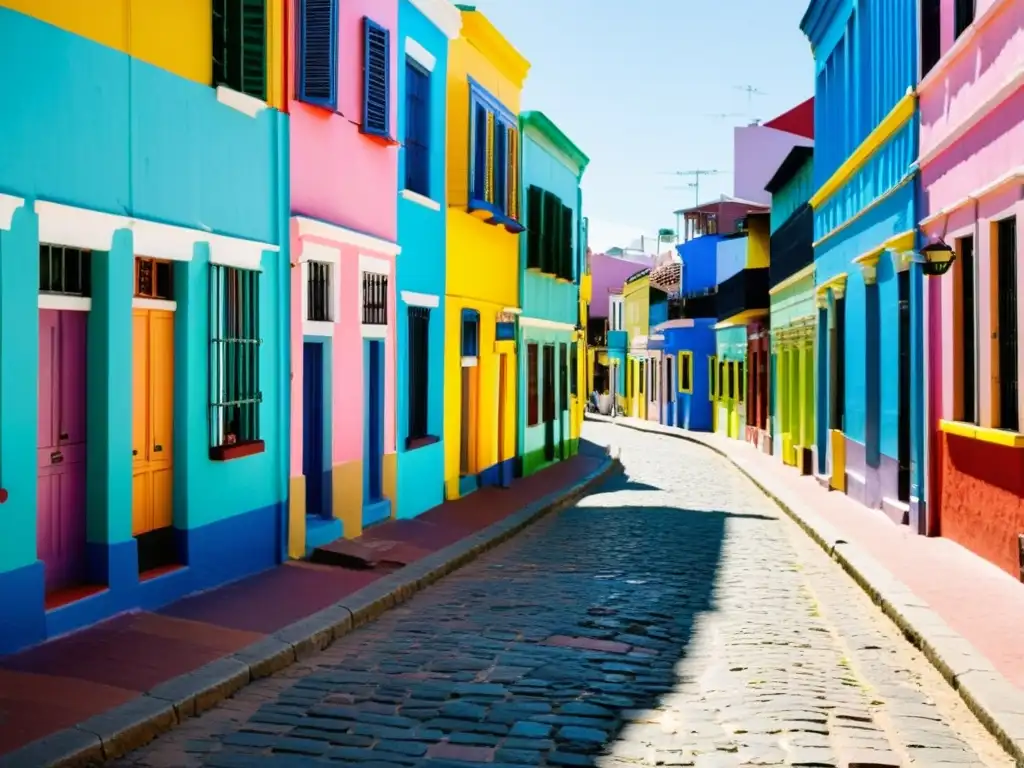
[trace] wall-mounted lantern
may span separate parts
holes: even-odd
[[[923,258],[922,267],[923,274],[927,276],[941,276],[947,273],[956,259],[956,254],[953,248],[941,238],[934,238],[920,250],[920,254]]]

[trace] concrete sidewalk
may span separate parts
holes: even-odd
[[[36,768],[96,764],[134,749],[186,718],[208,709],[244,686],[322,650],[337,639],[518,532],[543,515],[569,505],[619,466],[604,448],[582,441],[580,455],[513,483],[510,489],[488,488],[433,509],[412,520],[390,521],[368,530],[361,539],[368,550],[399,552],[399,561],[368,569],[352,569],[296,561],[215,590],[186,598],[159,611],[129,614],[0,660],[0,756],[0,767]]]
[[[1024,763],[1024,586],[999,569],[949,540],[915,535],[894,523],[880,511],[867,509],[842,494],[826,491],[812,477],[803,477],[775,457],[762,453],[748,443],[713,434],[692,432],[638,419],[587,414],[585,418],[698,442],[729,459],[779,505],[843,566],[914,644],[919,646],[985,725],[1018,761]]]

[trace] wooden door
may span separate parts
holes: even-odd
[[[133,535],[138,536],[169,527],[173,524],[173,389],[174,381],[173,358],[174,351],[173,312],[162,310],[137,310],[133,314]]]
[[[326,463],[324,459],[324,391],[323,345],[315,342],[305,342],[303,349],[303,419],[302,423],[303,441],[302,461],[306,487],[306,514],[317,518],[325,517],[325,481]]]
[[[86,553],[85,398],[87,313],[74,311],[40,310],[39,353],[37,554],[44,564],[47,595],[85,582]]]

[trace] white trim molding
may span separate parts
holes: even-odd
[[[329,321],[314,321],[303,319],[302,324],[302,332],[304,336],[333,338],[334,334],[335,324]]]
[[[437,308],[439,305],[439,296],[437,295],[407,291],[401,291],[401,298],[406,305],[427,308]]]
[[[450,0],[410,0],[411,4],[451,40],[456,39],[459,35],[462,25],[461,13]]]
[[[918,94],[927,91],[968,47],[985,26],[995,18],[1006,6],[1010,5],[1011,0],[994,0],[956,39],[952,46],[943,54],[933,67],[920,81],[917,87]]]
[[[133,253],[168,260],[191,261],[196,243],[208,243],[210,251],[210,263],[259,271],[264,251],[278,252],[278,245],[217,234],[211,232],[38,200],[33,205],[39,220],[39,242],[102,251],[110,251],[115,231],[127,229],[133,232]]]
[[[1003,187],[1015,183],[1024,183],[1024,165],[1018,165],[989,183],[970,192],[967,195],[934,213],[922,219],[920,223],[922,227],[926,227],[942,218],[946,217],[975,201],[979,201],[996,192]]]
[[[91,311],[91,298],[58,294],[52,294],[40,293],[38,299],[38,309],[73,311]]]
[[[568,323],[520,315],[519,321],[520,327],[527,328],[533,328],[568,331],[575,331],[575,325]]]
[[[294,219],[298,226],[298,237],[313,236],[390,256],[398,256],[401,252],[401,248],[397,243],[381,238],[352,230],[348,228],[301,216],[295,216]]]
[[[177,303],[173,300],[156,299],[141,297],[133,297],[132,306],[135,309],[145,309],[166,311],[175,312],[177,308]]]
[[[15,212],[24,205],[24,198],[14,196],[0,193],[0,230],[10,230]]]
[[[262,111],[268,108],[268,104],[262,100],[247,94],[234,90],[223,85],[219,85],[216,89],[217,101],[254,119]]]
[[[386,339],[388,326],[382,325],[361,324],[361,337],[365,339]]]
[[[360,272],[373,273],[390,276],[391,272],[391,263],[385,259],[364,254],[359,254],[358,261],[358,265]]]
[[[412,59],[421,66],[428,72],[433,72],[436,66],[436,57],[431,53],[421,44],[412,37],[407,36],[405,39],[405,53],[407,57]]]
[[[416,192],[408,189],[401,189],[400,194],[403,199],[417,204],[434,211],[440,211],[441,205],[438,201]]]
[[[665,321],[655,326],[653,330],[657,332],[662,332],[666,330],[672,329],[691,328],[695,326],[695,322],[693,318],[681,318]]]

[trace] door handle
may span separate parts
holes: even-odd
[[[154,452],[162,452],[163,449],[162,445],[154,445]]]
[[[63,453],[59,451],[55,451],[50,454],[50,458],[51,464],[60,464],[63,460]]]
[[[137,449],[133,449],[132,451],[132,455],[133,457],[138,455],[138,451]]]

